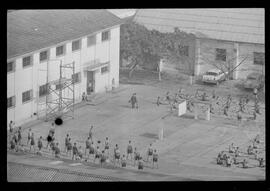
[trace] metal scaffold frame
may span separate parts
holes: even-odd
[[[48,76],[48,71],[50,70],[47,70],[47,90],[48,92],[46,96],[46,121],[57,118],[58,117],[72,117],[73,120],[74,118],[74,114],[75,92],[74,80],[73,80],[72,76],[74,76],[75,70],[75,64],[73,61],[72,63],[63,65],[62,61],[61,60],[59,71],[59,76],[60,74],[59,80],[49,81]],[[72,92],[72,94],[71,98],[69,97],[65,97],[67,96],[63,93],[66,89]],[[71,70],[71,76],[72,77],[68,78],[64,75],[66,74],[65,70]],[[56,99],[51,99],[50,101],[49,96],[53,94],[56,95]],[[59,85],[59,89],[57,90],[51,87],[58,85]]]

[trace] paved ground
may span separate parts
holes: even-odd
[[[241,125],[237,122],[234,116],[233,110],[228,118],[220,116],[218,112],[213,116],[211,121],[206,121],[201,119],[193,120],[193,114],[189,113],[181,117],[177,117],[176,113],[169,115],[169,107],[166,105],[156,106],[155,103],[157,96],[164,96],[166,91],[175,92],[181,87],[185,88],[186,93],[195,93],[195,88],[200,88],[203,86],[197,85],[190,86],[181,81],[180,87],[178,82],[174,83],[166,81],[158,82],[155,80],[151,80],[140,82],[135,78],[133,78],[134,84],[121,84],[119,89],[115,92],[102,95],[96,104],[81,104],[75,112],[75,120],[70,119],[64,120],[64,124],[56,128],[56,138],[63,150],[64,146],[64,138],[67,133],[71,134],[72,139],[84,147],[84,143],[87,137],[89,131],[90,125],[94,125],[94,141],[101,140],[103,149],[105,137],[109,137],[111,145],[110,152],[112,154],[115,144],[119,144],[121,153],[126,152],[126,147],[129,139],[135,145],[145,158],[147,146],[151,143],[158,150],[159,156],[159,169],[152,169],[147,167],[142,171],[154,174],[148,175],[149,179],[143,180],[159,180],[155,177],[155,173],[170,175],[172,176],[165,180],[183,180],[183,178],[194,180],[265,180],[265,168],[258,168],[258,162],[252,158],[254,157],[245,155],[248,144],[258,133],[264,141],[265,120],[264,109],[262,115],[255,121],[249,119],[248,113]],[[222,150],[228,150],[228,147],[232,142],[239,147],[242,152],[243,158],[247,158],[251,167],[247,169],[243,169],[237,166],[229,168],[217,165],[215,157]],[[41,136],[46,137],[50,126],[49,122],[40,122],[31,126],[36,138]],[[231,87],[226,89],[224,84],[217,89],[217,93],[221,96],[227,96],[228,91],[236,97],[244,93]],[[139,102],[139,109],[131,109],[128,100],[133,92],[136,92]],[[164,129],[164,140],[158,140],[158,131],[162,126]],[[265,159],[264,142],[260,146],[260,155]],[[23,143],[26,144],[27,129],[23,133]],[[135,170],[133,166],[128,165],[127,169]],[[132,175],[130,180],[136,180],[135,176]],[[16,156],[19,157],[15,162],[20,162],[20,156]],[[209,91],[214,87],[207,87]],[[97,171],[103,170],[97,167]],[[52,168],[56,168],[54,164]],[[146,166],[151,166],[146,163]]]

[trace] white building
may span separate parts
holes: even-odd
[[[7,123],[11,120],[15,122],[17,126],[31,120],[35,120],[39,115],[44,115],[44,111],[46,96],[54,96],[48,95],[46,83],[60,79],[60,64],[64,65],[74,63],[75,69],[74,76],[71,71],[63,74],[74,80],[75,86],[75,102],[80,102],[83,91],[88,94],[103,92],[112,88],[112,83],[116,88],[119,84],[119,56],[120,34],[120,25],[122,21],[116,16],[105,10],[20,10],[7,13],[7,108]]]

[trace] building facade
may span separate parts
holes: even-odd
[[[150,30],[154,29],[163,32],[173,32],[175,27],[182,31],[194,34],[196,38],[194,43],[190,41],[187,48],[191,53],[195,48],[195,54],[189,54],[191,62],[186,62],[192,66],[183,68],[192,69],[188,72],[197,76],[204,74],[207,70],[221,66],[233,71],[231,75],[232,79],[245,79],[249,73],[255,72],[264,73],[265,64],[265,51],[264,16],[264,9],[254,8],[240,8],[238,9],[141,9],[137,10],[134,21],[145,26]],[[178,68],[187,65],[182,63],[176,63],[174,68]]]
[[[22,51],[22,54],[13,55],[11,50],[15,49],[20,50],[21,48],[16,47],[12,41],[13,36],[21,32],[21,27],[18,32],[13,26],[17,24],[12,18],[22,15],[28,18],[31,13],[22,11],[15,11],[8,14],[8,57],[7,62],[8,66],[7,77],[7,98],[8,102],[7,111],[7,123],[11,120],[18,125],[22,124],[30,120],[33,120],[45,114],[46,104],[45,106],[46,99],[54,100],[57,96],[57,92],[60,88],[61,84],[56,84],[61,76],[73,80],[74,86],[74,95],[75,103],[80,102],[83,92],[89,95],[95,93],[105,92],[112,89],[112,86],[118,87],[119,83],[119,56],[120,28],[121,20],[104,10],[96,11],[91,14],[92,9],[87,11],[72,11],[71,14],[80,14],[77,18],[82,20],[76,20],[76,24],[81,23],[82,30],[76,26],[78,32],[71,31],[69,38],[58,40],[56,44],[50,43],[49,47],[43,40],[43,47],[35,50]],[[97,27],[90,26],[92,30],[84,29],[84,25],[91,24],[91,20],[102,22],[112,20],[109,16],[113,18],[113,22],[101,25],[94,23]],[[57,22],[68,22],[68,18],[61,14],[58,10],[55,14],[55,20],[51,20],[52,23]],[[70,70],[66,69],[60,72],[60,65],[65,66],[74,62],[74,70]],[[48,84],[52,85],[56,94],[48,94]],[[67,97],[73,96],[67,87],[62,93]],[[36,25],[35,20],[25,20],[30,25]],[[28,38],[27,34],[21,33],[27,39],[27,43],[31,44],[31,38]],[[33,30],[41,31],[44,28],[40,25]],[[50,33],[44,33],[45,37],[51,35]],[[56,29],[61,32],[65,27]],[[38,12],[34,11],[35,15],[39,16]],[[103,18],[97,18],[98,15]],[[51,82],[57,82],[52,84]]]

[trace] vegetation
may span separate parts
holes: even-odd
[[[149,30],[145,27],[132,21],[129,21],[121,26],[120,49],[121,60],[125,59],[131,61],[130,74],[131,77],[133,71],[137,65],[143,66],[154,63],[156,64],[156,68],[158,68],[158,64],[161,58],[169,58],[177,61],[189,59],[180,51],[184,43],[188,41],[195,40],[195,36],[181,31],[177,28],[174,29],[174,32],[166,33],[162,33],[156,30]]]

